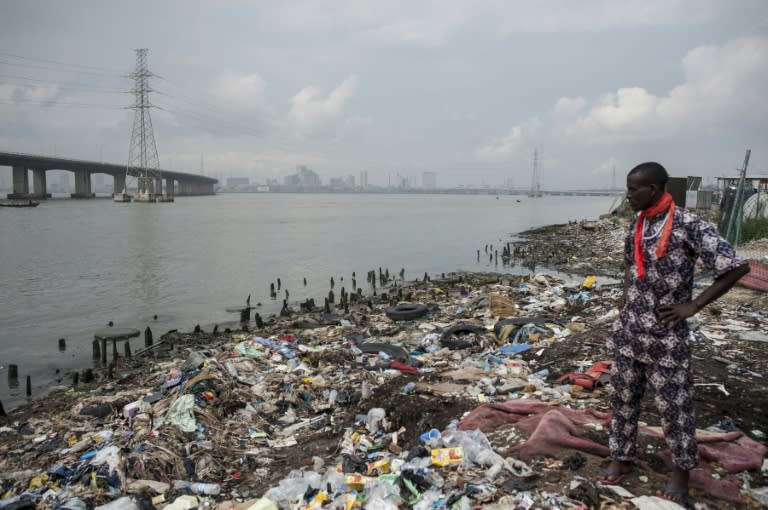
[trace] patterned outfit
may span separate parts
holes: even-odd
[[[665,213],[649,219],[643,229],[643,240],[646,274],[645,279],[639,279],[634,261],[634,239],[637,216],[631,224],[625,242],[625,263],[630,270],[625,305],[614,325],[608,344],[614,350],[614,370],[611,381],[614,391],[611,400],[613,415],[611,423],[609,444],[612,460],[632,462],[636,457],[636,440],[640,403],[647,383],[653,389],[655,403],[660,415],[665,437],[672,454],[673,464],[684,470],[693,469],[698,463],[698,448],[695,439],[695,421],[693,405],[693,387],[688,324],[684,321],[673,329],[661,324],[657,310],[661,306],[691,302],[695,261],[698,257],[716,278],[746,263],[712,226],[685,209],[675,208],[671,219]],[[655,246],[665,221],[674,221],[665,257],[657,258]]]

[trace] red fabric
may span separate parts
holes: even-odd
[[[405,374],[415,375],[419,372],[416,368],[396,360],[391,362],[390,368],[398,370]]]
[[[768,264],[763,263],[755,260],[749,260],[750,273],[744,276],[739,280],[738,284],[750,288],[763,291],[764,292],[768,292]]]
[[[661,214],[668,213],[668,217],[656,246],[656,253],[658,258],[665,257],[669,239],[671,235],[675,205],[673,197],[666,191],[655,204],[642,211],[638,218],[635,230],[634,243],[634,261],[637,268],[638,278],[642,280],[645,278],[645,262],[644,251],[642,246],[643,228],[645,218],[653,218]]]
[[[591,409],[576,410],[560,406],[555,406],[531,399],[519,399],[502,402],[485,404],[471,411],[459,424],[459,430],[479,429],[486,432],[515,424],[522,433],[528,436],[527,440],[508,449],[502,454],[527,459],[543,456],[563,458],[575,449],[601,456],[608,456],[608,447],[584,436],[590,428],[588,424],[602,424],[607,444],[607,431],[611,415]],[[759,470],[768,447],[746,436],[740,431],[717,433],[697,430],[696,437],[699,446],[701,461],[697,467],[691,471],[690,486],[719,499],[739,504],[745,504],[739,494],[740,482],[735,473],[751,470]],[[639,427],[639,434],[650,435],[663,439],[663,433],[660,427]],[[713,465],[729,473],[720,479],[712,478]],[[671,453],[666,449],[656,453],[671,467]],[[662,476],[654,473],[651,466],[639,462],[648,474]],[[589,435],[594,438],[594,431]]]

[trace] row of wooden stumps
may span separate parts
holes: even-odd
[[[507,242],[502,248],[501,256],[503,264],[508,265],[513,255],[520,256],[523,250],[519,247],[512,248],[511,242]],[[494,262],[498,265],[499,253],[498,249],[494,249],[493,245],[486,244],[484,250],[489,257],[489,262]],[[477,251],[477,261],[480,261],[481,254],[479,248]]]
[[[18,388],[19,384],[18,379],[18,365],[14,364],[10,364],[8,367],[8,384],[9,388]],[[31,375],[26,375],[26,396],[28,397],[32,395],[32,390]]]
[[[353,271],[351,281],[352,292],[347,292],[343,285],[340,289],[338,307],[349,313],[349,304],[362,301],[363,297],[363,289],[357,286],[356,273]],[[382,287],[397,280],[388,268],[384,269],[379,266],[378,273],[375,269],[368,271],[366,278],[368,283],[372,289],[372,295],[377,297],[377,282]],[[280,312],[281,316],[291,315],[292,311],[289,306],[288,301],[290,294],[289,289],[283,289],[281,278],[276,278],[275,282],[270,283],[269,293],[271,299],[276,300],[278,291],[283,290],[285,294]],[[331,309],[336,305],[336,294],[334,290],[336,285],[335,277],[331,277],[328,295],[324,298],[323,309],[324,313],[331,313]],[[248,324],[251,319],[251,311],[254,307],[250,306],[250,294],[245,306],[239,309],[241,324]],[[299,304],[301,312],[310,312],[317,309],[314,298],[307,298]],[[254,319],[257,328],[263,328],[263,320],[259,314],[255,312]],[[399,273],[400,280],[404,280],[406,269],[402,268]],[[428,283],[429,277],[425,271],[423,281]],[[402,289],[397,293],[398,299],[402,299]],[[307,280],[304,276],[303,284],[306,288]],[[344,277],[340,276],[340,281],[344,282]]]

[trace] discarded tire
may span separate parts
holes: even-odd
[[[460,324],[447,329],[442,333],[441,342],[442,345],[452,350],[463,349],[478,345],[477,338],[468,335],[478,336],[486,333],[485,327],[468,324]]]
[[[426,314],[428,310],[426,306],[421,304],[402,304],[386,310],[386,314],[391,320],[396,321],[412,320],[420,318]]]

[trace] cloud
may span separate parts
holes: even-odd
[[[547,0],[532,2],[498,0],[492,6],[500,35],[520,33],[587,32],[610,29],[617,29],[648,25],[667,25],[701,23],[715,17],[717,13],[714,2],[710,0],[652,0],[641,2],[630,0],[582,0],[578,2],[567,0]]]
[[[665,95],[654,95],[644,88],[636,86],[624,87],[603,95],[590,104],[584,97],[561,97],[543,119],[536,117],[513,126],[506,135],[483,144],[475,150],[477,158],[490,161],[511,160],[530,144],[546,144],[553,153],[553,147],[648,143],[662,140],[669,142],[688,140],[719,133],[728,133],[740,130],[749,125],[762,126],[768,113],[768,104],[762,99],[768,87],[768,38],[744,38],[725,43],[721,46],[704,46],[692,50],[682,59],[685,81],[674,87]]]
[[[299,135],[313,137],[338,137],[343,134],[343,127],[360,127],[371,122],[370,118],[345,116],[345,108],[349,99],[355,95],[358,85],[358,78],[353,75],[346,79],[337,87],[324,97],[318,89],[312,86],[306,87],[292,97],[289,115],[295,126]]]
[[[47,84],[45,85],[26,85],[21,88],[22,96],[24,100],[31,101],[41,102],[53,100],[59,93],[59,86],[56,84]]]
[[[225,137],[262,136],[274,129],[276,120],[273,108],[267,96],[267,82],[257,73],[236,71],[229,69],[220,70],[216,73],[202,72],[202,62],[192,59],[177,64],[176,74],[182,78],[175,78],[173,82],[164,81],[161,85],[160,94],[153,96],[152,102],[163,108],[155,113],[159,125],[169,126],[184,132],[204,130],[207,134]]]
[[[490,28],[502,36],[520,33],[582,32],[664,24],[669,25],[699,23],[715,18],[718,13],[715,0],[647,0],[643,2],[628,0],[542,0],[535,2],[524,0],[488,0],[481,2],[468,2],[460,0],[391,0],[387,2],[369,2],[353,0],[299,0],[290,2],[252,2],[262,29],[304,34],[311,33],[326,33],[341,34],[368,45],[405,45],[429,48],[441,46],[455,33],[473,25]]]
[[[507,134],[480,147],[476,151],[477,156],[481,159],[492,161],[497,160],[502,160],[507,159],[517,154],[523,143],[523,128],[520,126],[513,126]]]
[[[15,85],[4,83],[0,83],[0,101],[9,102],[12,100],[16,89]]]
[[[265,81],[256,73],[244,74],[228,70],[217,78],[214,84],[213,89],[214,96],[218,98],[223,105],[227,105],[229,109],[236,111],[244,109],[251,110],[265,109],[267,103],[265,94],[267,85]]]
[[[7,102],[11,102],[20,105],[26,102],[45,102],[55,100],[60,92],[60,87],[55,83],[38,85],[34,84],[17,85],[12,83],[0,83],[0,100]]]

